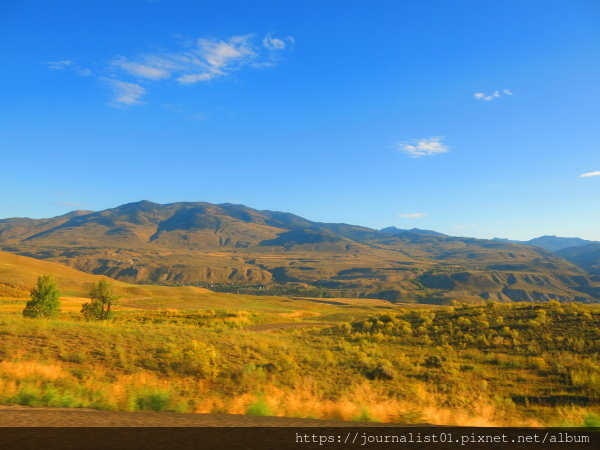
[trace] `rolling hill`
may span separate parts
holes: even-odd
[[[347,224],[314,222],[289,213],[253,209],[242,205],[184,202],[161,205],[146,200],[96,212],[80,211],[49,219],[29,219],[17,218],[0,220],[0,249],[14,253],[63,263],[88,273],[107,276],[130,283],[181,284],[214,284],[236,286],[254,285],[268,290],[273,286],[292,286],[299,289],[333,290],[338,295],[384,298],[394,301],[411,301],[443,303],[453,299],[468,301],[485,299],[542,301],[553,299],[562,301],[577,300],[587,302],[599,300],[600,280],[555,254],[537,247],[506,242],[447,236],[425,230],[373,229]]]
[[[83,299],[88,295],[91,285],[106,277],[83,272],[56,262],[45,261],[0,251],[0,297],[9,298],[24,298],[29,296],[30,289],[35,286],[37,278],[42,275],[52,275],[55,279],[63,297],[67,297]],[[110,279],[116,293],[125,303],[133,305],[139,300],[160,299],[194,300],[203,299],[208,296],[217,297],[223,294],[215,294],[207,289],[189,286],[167,286],[137,285]]]

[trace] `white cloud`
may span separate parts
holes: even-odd
[[[190,74],[181,76],[177,78],[177,81],[182,84],[193,84],[202,81],[207,81],[219,75],[219,73],[215,72],[206,72],[198,74]]]
[[[268,49],[273,51],[285,49],[288,45],[292,45],[296,42],[292,37],[288,36],[282,39],[272,37],[271,34],[267,34],[264,38],[262,42],[263,46]]]
[[[111,87],[113,91],[112,104],[114,106],[128,106],[142,103],[140,99],[146,92],[145,88],[137,84],[122,81],[109,78],[103,78]]]
[[[396,148],[412,157],[419,157],[442,153],[449,152],[449,147],[442,143],[442,137],[434,137],[422,139],[416,139],[406,142],[399,142],[396,144]]]
[[[579,177],[587,177],[600,176],[600,171],[592,171],[594,172],[589,172],[579,175]]]
[[[211,66],[215,68],[223,68],[245,59],[251,59],[257,56],[250,41],[252,35],[235,36],[226,41],[221,41],[206,39],[198,39],[196,53],[200,56]]]
[[[180,84],[189,85],[227,76],[243,67],[265,67],[274,65],[274,54],[282,51],[288,48],[286,42],[294,42],[291,37],[280,39],[267,35],[262,42],[262,47],[256,43],[256,37],[250,34],[231,37],[227,39],[211,39],[203,38],[184,41],[180,48],[174,51],[144,54],[128,58],[122,57],[112,62],[112,66],[124,71],[130,75],[147,80],[157,81],[173,77]]]
[[[139,77],[152,80],[159,80],[167,78],[170,76],[170,72],[166,70],[159,67],[155,67],[148,65],[137,63],[129,62],[125,60],[120,59],[112,62],[115,66],[119,67],[129,74]]]
[[[275,66],[280,54],[294,43],[293,37],[278,38],[268,34],[261,40],[253,34],[228,37],[224,39],[184,39],[180,37],[178,47],[173,50],[147,53],[129,56],[120,56],[108,62],[99,78],[112,86],[114,93],[112,103],[118,105],[132,105],[141,103],[140,98],[144,95],[151,84],[171,79],[182,85],[190,85],[228,76],[244,67],[256,69]],[[57,70],[68,68],[83,76],[92,75],[91,71],[78,65],[74,61],[66,60],[46,62],[50,69]]]
[[[418,212],[420,213],[414,213],[398,214],[397,216],[401,218],[407,218],[412,219],[421,218],[427,215],[424,213]]]
[[[504,89],[503,91],[502,89],[502,94],[498,91],[497,90],[490,94],[481,93],[481,92],[473,94],[473,97],[478,100],[489,101],[499,98],[503,95],[507,95],[510,96],[514,94],[508,89]]]
[[[280,39],[276,38],[273,38],[269,36],[266,36],[263,40],[263,45],[267,48],[271,50],[277,50],[284,49],[286,45],[284,41]]]

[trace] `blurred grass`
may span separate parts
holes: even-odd
[[[171,307],[160,308],[149,298],[152,309],[122,308],[111,322],[84,322],[75,310],[63,312],[58,320],[23,320],[14,300],[0,301],[0,306],[14,309],[0,311],[0,402],[37,406],[85,407],[118,410],[169,410],[195,412],[265,414],[305,417],[468,425],[582,425],[594,423],[600,413],[598,394],[598,364],[599,306],[574,304],[495,304],[429,308],[394,306],[391,311],[374,310],[364,305],[341,306],[265,297],[232,296],[225,301],[228,307],[201,308],[202,302],[192,303],[197,308],[182,310]],[[252,332],[244,329],[258,323],[331,321],[330,328],[298,328],[275,332]]]

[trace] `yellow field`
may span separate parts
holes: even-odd
[[[331,419],[455,425],[495,426],[592,425],[600,423],[600,372],[597,337],[600,326],[600,307],[593,305],[569,304],[502,304],[441,306],[391,303],[376,299],[346,299],[295,298],[225,294],[192,287],[138,286],[111,280],[120,296],[114,320],[87,323],[79,313],[91,284],[102,278],[56,264],[0,253],[0,285],[17,296],[0,295],[0,403],[58,407],[88,407],[113,410],[171,410],[204,413],[237,413]],[[61,314],[56,320],[24,319],[21,312],[38,275],[54,273],[61,291]]]

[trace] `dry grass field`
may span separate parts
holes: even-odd
[[[348,421],[489,426],[598,426],[600,415],[600,369],[598,361],[600,326],[600,308],[594,305],[547,303],[495,303],[446,306],[394,304],[377,299],[314,299],[224,294],[191,287],[137,286],[111,280],[120,298],[113,320],[86,322],[78,311],[91,284],[100,278],[52,263],[2,253],[0,280],[8,295],[0,295],[0,403],[44,407],[81,408],[116,411],[163,411],[313,418]],[[26,294],[39,274],[54,273],[62,293],[60,317],[50,320],[22,318],[21,312],[27,299]]]

